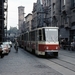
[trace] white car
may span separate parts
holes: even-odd
[[[10,41],[8,42],[11,47],[12,47],[12,42]]]
[[[2,54],[8,54],[10,51],[11,50],[7,47],[10,46],[6,44],[2,44],[1,46],[2,48],[2,52],[3,50]]]
[[[10,42],[3,42],[2,45],[7,45],[10,51],[11,51],[11,47],[9,43]]]
[[[0,46],[0,57],[3,58],[4,56],[5,55],[1,53],[3,52],[1,45]]]

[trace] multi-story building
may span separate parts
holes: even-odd
[[[71,23],[71,27],[70,34],[71,39],[75,39],[75,0],[71,0],[71,16],[69,18]]]
[[[24,7],[23,6],[19,6],[18,9],[18,22],[19,32],[21,33],[23,29],[24,17]]]
[[[35,2],[33,6],[32,16],[33,20],[32,18],[32,29],[38,28],[43,26],[44,16],[44,14],[42,6],[40,0],[37,0],[36,4]]]
[[[48,6],[50,6],[51,2],[51,0],[42,0],[43,7]]]
[[[37,3],[34,3],[33,6],[32,17],[32,27],[31,28],[33,29],[37,27]]]
[[[59,38],[62,39],[70,40],[75,39],[75,0],[41,0],[42,1],[42,5],[40,1],[40,0],[37,0],[36,4],[35,2],[33,6],[32,17],[32,22],[31,29],[32,29],[45,26],[58,26],[59,28]],[[19,26],[22,24],[21,19],[19,19],[20,25]],[[24,15],[22,14],[25,12],[21,12],[22,16]],[[23,19],[23,17],[22,18],[23,23],[24,22]],[[25,17],[28,18],[28,16]],[[29,28],[28,26],[27,29]]]
[[[30,12],[25,18],[25,31],[31,31],[31,27],[32,23],[31,25],[32,18],[32,14]]]
[[[6,34],[7,30],[7,16],[8,4],[8,0],[0,0],[0,43],[6,40],[6,35],[7,33]]]
[[[60,7],[61,5],[61,13],[60,18],[61,16],[60,20],[61,18],[60,25],[60,38],[62,39],[66,39],[67,41],[70,40],[70,26],[71,24],[70,19],[71,11],[70,13],[71,4],[71,0],[60,0],[60,5],[61,3]]]
[[[51,26],[51,0],[42,0],[42,3],[44,15],[44,20],[43,23],[44,21],[43,26]]]
[[[52,20],[48,20],[51,22],[51,26],[58,26],[59,28],[59,34],[60,32],[59,37],[62,39],[70,40],[75,39],[75,0],[42,0],[43,6],[44,8],[50,4],[51,7],[50,10],[51,11],[49,15],[50,15],[51,19]]]

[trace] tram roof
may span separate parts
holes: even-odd
[[[51,29],[56,28],[58,29],[58,27],[43,27],[39,28],[36,29],[40,29],[47,28],[53,28]]]
[[[54,29],[59,29],[59,27],[39,27],[41,28],[36,28],[32,30],[31,31],[39,29],[43,29],[48,28],[52,29],[56,28]]]
[[[39,27],[41,28],[36,28],[30,31],[24,32],[23,34],[26,33],[31,32],[35,30],[43,29],[47,28],[52,29],[59,29],[59,27]],[[22,35],[22,34],[21,34],[21,35]]]

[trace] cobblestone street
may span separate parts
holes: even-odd
[[[36,58],[39,58],[27,52],[20,48],[19,47],[19,51],[17,54],[15,51],[13,47],[12,46],[11,53],[10,51],[9,55],[5,56],[2,60],[0,57],[0,75],[63,75],[53,69],[39,62]]]
[[[0,75],[75,75],[75,0],[28,0],[0,0]]]

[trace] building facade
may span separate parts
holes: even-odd
[[[23,29],[24,17],[24,7],[23,6],[19,6],[18,9],[18,24],[19,32],[21,33]]]
[[[42,0],[43,9],[44,15],[44,24],[42,25],[47,26],[51,26],[51,0]]]
[[[31,26],[32,28],[31,24],[32,26],[31,22],[32,24],[32,14],[30,12],[25,18],[25,33],[27,31],[31,31]]]
[[[62,39],[66,39],[67,41],[70,40],[75,39],[75,0],[37,0],[37,2],[33,4],[32,17],[31,25],[31,29],[33,29],[46,26],[51,26],[55,27],[58,26],[59,28],[59,35],[60,41]],[[30,24],[28,22],[28,21],[24,24]],[[30,30],[28,28],[30,27],[28,27],[24,30],[28,29],[26,30]],[[20,17],[19,19],[19,23],[21,21]],[[21,26],[22,22],[18,24],[21,24],[18,26]],[[21,13],[23,17],[23,12],[21,12]],[[22,20],[23,22],[23,18],[22,16]],[[27,15],[26,20],[28,17]],[[26,27],[28,25],[24,26]],[[42,1],[42,5],[41,3]]]
[[[43,6],[45,7],[49,5],[50,3],[51,8],[50,9],[51,11],[49,15],[50,15],[51,19],[51,26],[58,26],[59,28],[59,38],[69,40],[75,39],[75,0],[42,0]]]
[[[75,0],[71,0],[71,16],[70,14],[71,26],[70,35],[71,39],[75,39]]]
[[[7,30],[7,16],[8,4],[8,0],[0,0],[0,43],[6,40]]]
[[[44,16],[43,6],[42,5],[40,0],[37,0],[36,4],[35,2],[33,6],[32,17],[32,29],[38,28],[43,26]]]
[[[32,17],[32,27],[31,28],[33,29],[37,27],[37,3],[35,3],[33,4]]]

